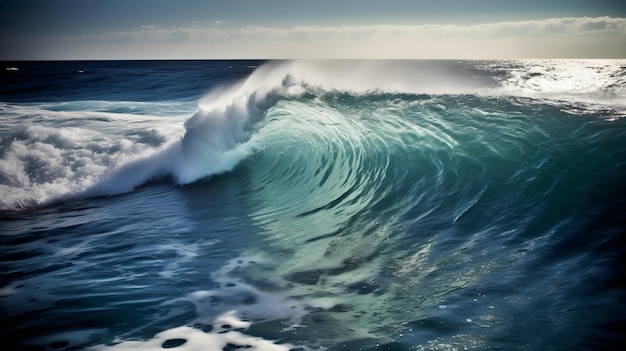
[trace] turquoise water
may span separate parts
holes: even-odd
[[[529,350],[616,349],[623,345],[624,305],[623,267],[626,160],[624,61],[526,61],[324,61],[314,62],[180,61],[6,63],[18,69],[3,72],[0,177],[1,206],[0,307],[2,339],[14,349],[71,350],[249,349],[268,350],[448,350],[525,349]]]

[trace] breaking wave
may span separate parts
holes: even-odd
[[[302,172],[323,177],[326,173],[315,169],[342,162],[349,171],[339,177],[363,177],[371,171],[367,168],[355,168],[354,160],[343,160],[337,150],[349,147],[354,159],[374,151],[386,163],[397,145],[403,145],[405,151],[427,141],[438,147],[454,149],[454,132],[445,128],[446,108],[466,102],[471,114],[489,113],[493,110],[520,110],[526,97],[570,114],[595,114],[607,120],[615,120],[625,115],[625,68],[621,61],[466,61],[362,61],[356,62],[314,61],[310,62],[271,62],[258,68],[243,82],[212,91],[200,101],[196,112],[182,124],[187,107],[181,104],[169,106],[170,116],[163,116],[163,103],[68,102],[51,104],[4,104],[1,109],[4,116],[1,138],[0,180],[1,208],[8,210],[24,209],[46,205],[70,198],[83,198],[128,192],[150,180],[169,177],[182,184],[230,171],[244,159],[259,150],[280,148],[289,139],[296,148],[312,143],[300,156],[314,164],[303,166]],[[432,124],[405,118],[407,108]],[[459,128],[467,128],[474,124],[473,115],[467,118]],[[489,145],[488,149],[503,153],[499,145]],[[23,125],[18,132],[14,131],[14,125]]]

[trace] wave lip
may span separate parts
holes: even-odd
[[[13,131],[15,126],[26,120],[26,126],[15,132],[6,132],[1,135],[2,158],[0,162],[0,208],[6,212],[44,206],[66,199],[118,194],[127,192],[152,179],[170,176],[178,183],[187,184],[202,178],[228,171],[251,152],[245,144],[255,130],[255,123],[262,119],[264,111],[281,98],[291,93],[292,82],[285,78],[284,72],[276,70],[271,66],[258,68],[246,81],[226,89],[214,91],[201,101],[196,112],[181,126],[178,118],[158,116],[140,116],[126,113],[76,110],[75,106],[93,106],[93,103],[41,104],[37,106],[3,105],[6,116],[6,126],[0,126],[0,130]],[[96,104],[111,109],[111,105],[100,102]],[[73,107],[68,111],[63,111],[66,106]],[[124,103],[127,111],[130,103]],[[150,112],[150,107],[141,106]]]
[[[231,170],[241,159],[245,158],[249,151],[242,146],[250,137],[253,132],[254,122],[261,118],[264,109],[278,99],[279,95],[277,91],[281,85],[264,89],[255,83],[255,73],[253,76],[243,83],[226,90],[218,90],[208,95],[201,101],[197,112],[185,122],[185,133],[181,141],[181,156],[179,162],[172,170],[172,174],[178,183],[185,184],[190,183],[204,177],[225,172]]]

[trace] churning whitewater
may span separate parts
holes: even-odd
[[[0,274],[1,337],[14,349],[77,350],[248,349],[261,350],[367,350],[604,349],[624,345],[624,214],[626,199],[626,60],[514,60],[508,61],[171,61],[10,62],[2,74],[0,118]]]

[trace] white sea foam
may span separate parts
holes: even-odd
[[[242,270],[263,261],[261,256],[237,257],[226,263],[223,268],[211,274],[211,279],[219,285],[218,289],[193,292],[182,298],[173,300],[168,303],[174,304],[183,301],[190,301],[196,308],[197,318],[189,325],[201,325],[202,329],[189,326],[181,326],[166,330],[145,341],[121,341],[113,346],[100,345],[90,348],[94,350],[118,351],[127,350],[160,350],[174,347],[178,350],[221,350],[228,346],[262,351],[269,350],[273,351],[290,350],[294,348],[292,344],[264,339],[246,334],[246,330],[255,322],[280,321],[285,322],[285,329],[297,327],[305,313],[302,303],[279,293],[264,292],[230,275],[235,270]],[[205,331],[209,325],[211,331]],[[303,350],[308,348],[298,346]]]
[[[607,104],[615,104],[619,106],[626,106],[626,80],[625,61],[621,60],[518,60],[520,61],[485,62],[485,68],[489,71],[501,71],[507,74],[501,82],[500,93],[509,95],[542,98],[560,99],[568,101]]]
[[[17,108],[9,110],[1,126],[2,156],[0,160],[0,209],[11,210],[47,204],[65,198],[103,195],[121,193],[130,190],[155,176],[166,172],[161,163],[153,161],[170,156],[167,151],[183,129],[173,120],[99,113],[80,120],[73,113],[31,109],[24,111]]]
[[[223,316],[227,315],[234,320],[247,321],[280,321],[285,324],[285,329],[293,329],[299,325],[305,313],[305,305],[301,302],[282,294],[262,291],[234,276],[231,272],[245,270],[254,265],[262,263],[265,259],[258,255],[256,256],[239,257],[229,261],[219,270],[211,274],[212,281],[219,283],[219,288],[214,290],[196,291],[181,299],[193,303],[198,315],[196,322],[203,324],[214,323],[215,316]]]
[[[293,345],[289,344],[280,344],[258,337],[249,336],[239,331],[221,327],[224,325],[228,325],[235,329],[245,329],[249,323],[241,322],[230,314],[226,314],[216,319],[213,331],[207,332],[187,326],[183,326],[166,330],[156,335],[152,339],[145,341],[125,341],[113,346],[105,346],[101,345],[89,348],[91,350],[116,351],[138,350],[147,351],[162,351],[163,349],[176,347],[176,351],[213,350],[222,350],[228,346],[258,351],[287,351],[293,349]]]

